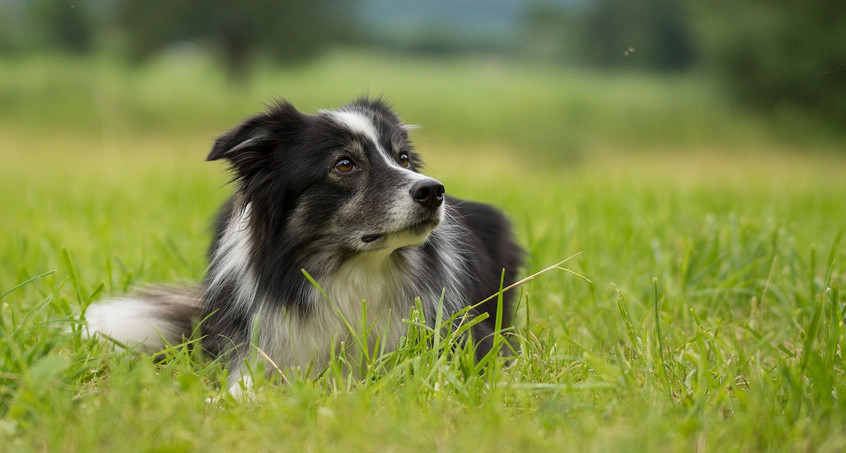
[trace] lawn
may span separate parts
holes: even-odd
[[[105,56],[79,60],[50,56],[5,59],[0,77],[0,336],[0,444],[9,451],[530,451],[842,451],[846,443],[846,377],[844,320],[846,165],[842,139],[811,126],[739,113],[697,77],[599,74],[499,60],[441,61],[343,52],[294,70],[262,65],[249,86],[230,88],[202,55],[172,55],[144,67],[127,67]],[[524,276],[574,255],[561,269],[548,272],[521,286],[515,357],[493,361],[480,373],[461,351],[427,350],[424,343],[409,345],[358,380],[329,369],[318,378],[261,383],[252,401],[206,400],[221,395],[225,370],[190,348],[174,347],[163,361],[81,338],[73,317],[94,300],[149,282],[190,282],[203,276],[211,216],[230,191],[223,166],[203,161],[214,137],[274,96],[286,96],[306,111],[337,106],[362,93],[385,94],[407,121],[421,126],[414,138],[432,174],[454,195],[496,204],[510,215],[528,255]],[[432,335],[410,322],[410,335]]]

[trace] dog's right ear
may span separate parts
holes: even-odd
[[[261,147],[266,141],[268,135],[264,130],[262,118],[264,114],[247,119],[241,124],[225,133],[216,139],[215,143],[207,157],[208,162],[225,158],[235,164],[240,153],[250,151],[255,152],[255,148]]]
[[[207,157],[208,161],[227,159],[235,171],[243,175],[262,167],[274,150],[279,146],[296,138],[305,123],[305,116],[289,103],[282,101],[272,106],[267,113],[251,117],[218,138]]]

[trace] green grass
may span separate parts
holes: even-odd
[[[695,80],[577,74],[562,82],[555,68],[392,59],[338,54],[299,71],[264,68],[249,87],[232,91],[202,59],[129,70],[105,58],[79,62],[46,56],[5,63],[0,82],[0,208],[0,444],[10,451],[302,451],[536,450],[645,451],[839,451],[846,447],[846,395],[844,318],[846,157],[816,152],[802,141],[773,139],[763,120],[743,116],[699,95],[708,90]],[[163,362],[82,339],[71,317],[92,301],[142,283],[191,281],[202,277],[210,216],[229,192],[221,165],[202,162],[214,135],[259,107],[273,89],[308,109],[336,105],[366,89],[388,95],[409,122],[423,125],[415,141],[450,194],[497,204],[509,214],[529,255],[526,275],[580,252],[564,266],[592,280],[552,270],[522,286],[515,361],[493,360],[481,374],[461,349],[450,351],[451,337],[438,338],[438,349],[425,346],[433,331],[412,327],[409,343],[392,356],[369,358],[371,369],[358,379],[340,374],[341,359],[320,378],[260,381],[255,400],[204,402],[220,394],[225,370],[188,348],[172,348]],[[535,152],[544,143],[561,143],[547,153]]]

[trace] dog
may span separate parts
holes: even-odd
[[[404,124],[383,100],[362,98],[338,109],[305,114],[286,101],[279,101],[217,138],[206,160],[228,162],[236,190],[217,215],[206,278],[195,288],[154,287],[89,306],[85,314],[88,330],[151,353],[185,340],[199,324],[202,348],[213,356],[224,356],[230,371],[227,385],[234,394],[248,380],[252,345],[260,349],[277,367],[321,370],[344,340],[350,345],[350,330],[369,329],[388,351],[396,347],[407,331],[402,319],[409,316],[418,299],[428,326],[434,327],[439,314],[445,319],[470,307],[470,314],[489,316],[473,326],[471,337],[479,359],[492,348],[498,310],[502,328],[511,326],[514,311],[512,294],[478,304],[515,280],[524,253],[514,240],[509,220],[494,207],[447,196],[443,184],[420,173],[423,164],[408,135],[412,127]]]

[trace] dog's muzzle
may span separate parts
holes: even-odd
[[[436,209],[443,203],[445,190],[444,186],[436,180],[432,179],[422,179],[414,183],[409,190],[410,195],[414,201],[426,208],[431,210]]]
[[[401,211],[401,218],[397,219],[399,225],[391,226],[387,231],[367,234],[360,237],[361,242],[365,244],[375,243],[394,237],[394,248],[402,246],[418,244],[424,240],[430,231],[441,222],[443,213],[441,209],[444,202],[445,188],[440,182],[431,178],[426,177],[412,183],[409,189],[409,195],[413,201],[420,208],[408,210],[408,206]]]

